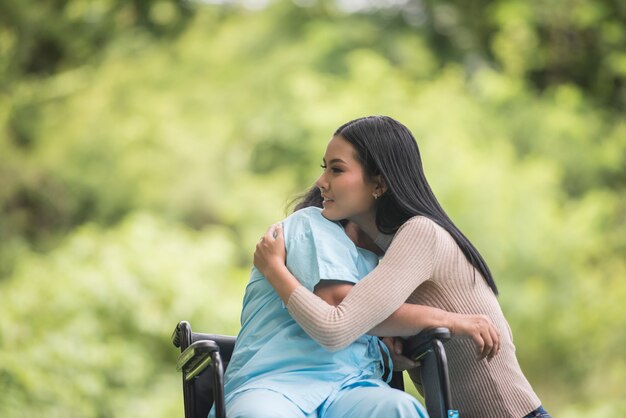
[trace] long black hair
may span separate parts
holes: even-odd
[[[379,231],[386,234],[393,234],[411,217],[419,215],[427,217],[445,229],[453,238],[467,259],[482,275],[496,296],[498,291],[489,268],[480,253],[458,228],[454,224],[442,208],[430,187],[424,173],[419,149],[416,141],[409,129],[399,122],[387,116],[369,116],[350,121],[339,127],[334,134],[347,140],[357,151],[357,160],[361,163],[368,178],[381,175],[388,189],[377,201],[376,216],[376,224]],[[322,207],[321,193],[315,185],[298,200],[295,210],[310,206]]]

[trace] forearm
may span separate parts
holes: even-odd
[[[291,315],[311,337],[329,350],[341,349],[376,327],[397,311],[418,286],[430,277],[434,263],[434,231],[429,224],[419,223],[417,227],[404,233],[400,229],[380,265],[353,287],[340,305],[336,307],[329,305],[303,287],[292,287],[287,306]],[[422,324],[418,326],[413,325],[411,331],[420,328]]]
[[[368,334],[374,335],[382,337],[387,336],[411,336],[416,334],[425,329],[440,327],[450,327],[450,314],[443,310],[427,306],[411,304],[405,303],[390,316],[382,322],[369,331]]]
[[[329,305],[301,286],[294,289],[287,303],[287,307],[292,316],[310,336],[331,352],[345,347],[384,321],[403,305],[406,300],[418,285],[394,278],[393,272],[379,266],[375,273],[357,283],[337,307]]]
[[[278,264],[271,267],[265,274],[266,279],[270,282],[275,291],[284,303],[287,304],[291,295],[301,284],[287,268],[284,264]]]

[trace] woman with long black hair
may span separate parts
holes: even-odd
[[[409,129],[394,119],[383,116],[371,116],[350,121],[338,128],[328,145],[324,158],[323,173],[298,206],[320,206],[324,217],[357,226],[364,239],[372,241],[384,255],[378,266],[357,284],[347,283],[335,285],[328,290],[336,300],[343,300],[336,306],[331,305],[301,285],[284,264],[285,252],[280,224],[273,226],[258,245],[255,254],[255,265],[273,286],[293,317],[311,337],[329,350],[341,349],[372,329],[398,310],[404,302],[435,307],[454,313],[484,315],[492,321],[500,333],[499,354],[488,359],[477,355],[472,342],[466,339],[455,338],[446,345],[455,406],[464,417],[496,418],[549,417],[521,370],[516,357],[510,329],[496,298],[498,291],[489,268],[480,253],[449,218],[435,197],[425,177],[417,144]],[[366,181],[356,182],[352,172],[355,162],[362,167]],[[405,335],[402,329],[398,329],[398,335]],[[325,289],[318,289],[318,295]]]

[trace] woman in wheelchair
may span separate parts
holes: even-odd
[[[402,391],[390,388],[383,378],[385,367],[390,368],[388,351],[378,338],[368,335],[358,336],[348,343],[328,350],[306,334],[291,316],[269,283],[255,267],[245,292],[241,317],[242,326],[224,378],[226,414],[230,418],[259,417],[304,417],[308,418],[355,417],[389,418],[398,417],[427,417],[424,408],[416,399]],[[283,221],[281,229],[287,251],[285,266],[299,278],[299,284],[331,303],[338,304],[345,287],[355,284],[378,264],[378,256],[371,251],[355,246],[339,223],[326,219],[318,206],[299,209]],[[427,327],[447,326],[459,333],[469,335],[484,346],[483,355],[492,356],[497,352],[498,336],[494,327],[481,316],[449,313],[436,308],[406,304],[369,332],[374,335],[412,335]],[[372,186],[357,165],[350,186],[358,190]],[[375,206],[371,196],[361,195],[361,199]]]
[[[358,228],[354,235],[358,243],[370,239],[385,256],[375,269],[357,283],[337,274],[333,276],[336,284],[330,291],[337,303],[328,303],[323,290],[316,295],[285,259],[293,249],[283,238],[288,225],[271,227],[258,245],[255,254],[255,265],[280,296],[291,315],[310,336],[328,350],[341,350],[352,345],[370,330],[385,325],[385,332],[403,336],[425,325],[420,317],[429,313],[406,310],[407,304],[437,307],[446,312],[477,315],[482,320],[488,318],[498,331],[471,336],[479,348],[479,356],[469,338],[454,338],[446,345],[453,401],[461,416],[486,418],[523,417],[549,417],[521,370],[516,357],[510,329],[497,301],[497,288],[487,265],[478,251],[453,223],[437,201],[425,177],[417,144],[411,132],[402,124],[388,117],[373,116],[354,120],[343,125],[335,132],[326,149],[322,174],[299,206],[320,206],[324,217],[333,221],[347,221]],[[453,334],[460,331],[454,323],[449,326]],[[419,375],[413,369],[410,374],[415,381]],[[318,248],[333,244],[318,242]],[[485,357],[484,345],[490,349]]]

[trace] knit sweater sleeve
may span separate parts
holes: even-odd
[[[436,245],[436,232],[434,224],[430,219],[420,216],[409,219],[398,231],[386,254],[377,267],[353,287],[341,303],[336,307],[327,303],[301,285],[290,296],[287,307],[292,316],[310,336],[328,350],[335,351],[345,347],[386,319],[401,306],[418,286],[431,277],[435,263]]]

